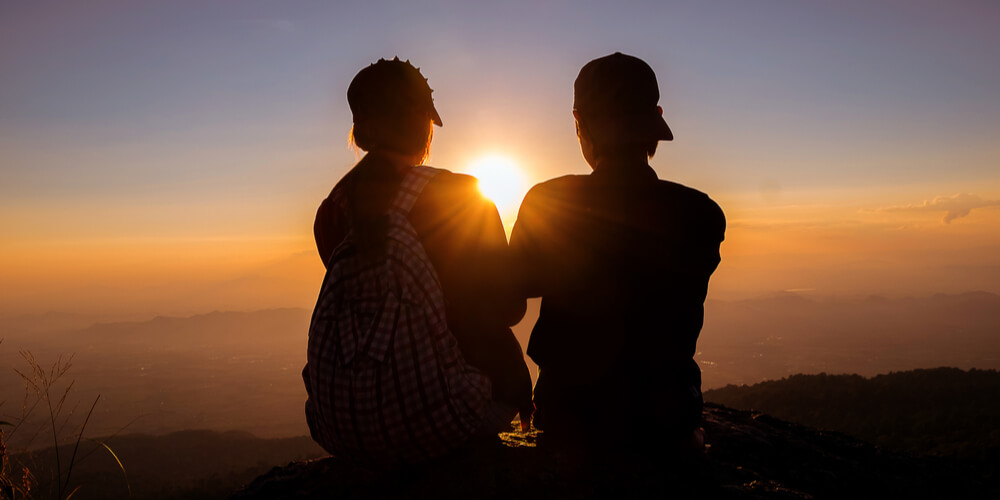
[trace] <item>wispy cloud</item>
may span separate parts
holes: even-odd
[[[286,19],[244,19],[236,22],[239,24],[253,27],[258,29],[280,34],[292,33],[297,29],[294,21]]]
[[[921,204],[900,205],[878,208],[873,211],[882,212],[944,212],[943,223],[948,224],[953,220],[967,216],[975,209],[1000,206],[1000,200],[985,200],[977,195],[966,193],[961,193],[951,196],[939,196],[931,200],[926,200]]]

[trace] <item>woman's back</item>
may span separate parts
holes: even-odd
[[[365,254],[351,230],[327,262],[329,267],[310,327],[308,362],[303,374],[309,398],[305,409],[313,438],[333,454],[361,462],[387,465],[399,462],[417,462],[441,455],[462,444],[478,430],[489,402],[489,380],[463,360],[455,338],[448,329],[443,296],[436,273],[406,216],[425,182],[437,172],[424,166],[412,169],[401,183],[399,194],[389,211],[380,256]]]
[[[409,217],[435,269],[444,291],[449,329],[457,339],[465,360],[486,374],[493,383],[492,398],[529,416],[531,411],[531,383],[521,348],[509,327],[519,321],[524,314],[525,302],[516,291],[503,225],[495,206],[479,193],[476,178],[439,169],[416,200]],[[314,232],[320,257],[326,262],[333,251],[343,240],[351,223],[347,207],[351,178],[349,173],[333,190],[317,211]],[[386,184],[395,185],[390,178]]]

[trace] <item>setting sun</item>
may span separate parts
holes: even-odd
[[[495,203],[501,214],[516,213],[518,206],[526,191],[526,185],[524,177],[520,169],[514,161],[507,157],[498,155],[480,157],[469,166],[469,173],[478,179],[480,192]]]

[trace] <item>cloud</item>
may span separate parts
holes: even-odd
[[[942,222],[948,224],[953,220],[967,216],[975,209],[1000,206],[1000,200],[985,200],[977,195],[966,193],[960,193],[949,197],[941,196],[936,197],[932,200],[926,200],[921,204],[915,204],[884,207],[874,210],[880,212],[945,212]]]
[[[269,32],[283,34],[292,33],[297,30],[295,22],[287,19],[245,19],[237,21],[238,24],[253,27],[257,29]]]

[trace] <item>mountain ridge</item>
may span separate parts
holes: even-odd
[[[887,498],[935,499],[944,498],[994,498],[997,488],[990,490],[982,479],[951,460],[908,456],[889,452],[838,433],[819,431],[754,412],[736,410],[707,403],[704,425],[709,448],[703,457],[672,458],[668,450],[653,455],[595,452],[583,447],[569,449],[510,445],[511,439],[488,443],[477,443],[441,459],[400,471],[381,471],[362,467],[331,457],[274,468],[229,497],[234,500],[350,498],[361,499],[390,498],[680,498],[756,499]]]

